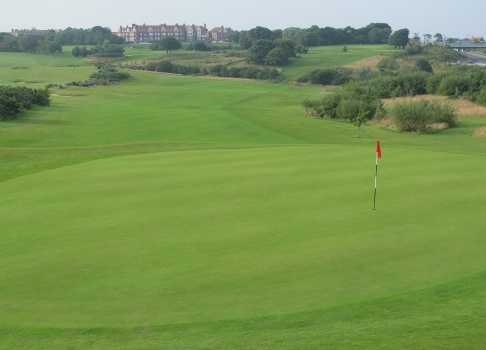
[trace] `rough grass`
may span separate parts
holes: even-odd
[[[37,108],[14,122],[0,123],[0,223],[0,349],[93,349],[418,349],[482,349],[486,332],[484,201],[486,194],[485,139],[470,137],[474,130],[485,125],[483,118],[463,118],[458,127],[435,135],[405,135],[367,125],[360,132],[350,124],[306,118],[300,101],[323,94],[322,88],[249,81],[220,80],[134,72],[132,81],[115,86],[87,89],[73,88],[55,91],[51,108]],[[381,164],[378,212],[370,211],[375,138],[383,141],[384,158]]]
[[[384,55],[378,55],[376,56],[368,57],[352,63],[350,64],[345,65],[345,67],[353,69],[363,69],[367,68],[372,69],[376,68],[376,67],[384,57]]]
[[[456,110],[459,116],[463,118],[472,117],[486,117],[486,107],[475,103],[464,98],[455,99],[449,98],[445,96],[429,95],[420,95],[422,96],[408,97],[403,97],[388,99],[384,101],[386,107],[392,107],[398,103],[416,101],[422,101],[424,100],[429,101],[446,102],[452,105]]]

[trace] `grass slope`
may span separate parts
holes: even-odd
[[[486,181],[484,177],[486,141],[471,136],[473,129],[486,123],[480,118],[464,118],[458,128],[434,135],[405,135],[369,126],[359,133],[352,125],[304,118],[300,100],[325,93],[321,88],[247,81],[207,79],[135,72],[132,80],[118,86],[55,91],[51,108],[39,108],[24,115],[16,122],[0,123],[0,218],[2,225],[0,256],[0,349],[365,349],[435,348],[440,349],[480,349],[483,344],[486,314],[484,238]],[[370,188],[374,168],[373,141],[380,137],[386,150],[380,179],[379,212],[370,212]]]
[[[331,68],[354,63],[363,59],[379,55],[386,55],[395,52],[389,45],[347,45],[348,51],[344,53],[342,44],[337,46],[327,46],[310,48],[309,53],[293,60],[290,65],[284,68],[284,75],[289,79],[294,80],[315,69]]]

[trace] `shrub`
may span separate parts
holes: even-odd
[[[423,47],[417,44],[411,43],[410,43],[406,46],[405,50],[408,55],[415,55],[419,54],[423,52]]]
[[[446,47],[436,46],[438,45],[432,45],[434,46],[430,46],[425,49],[427,55],[430,59],[434,61],[447,63],[448,62],[456,62],[461,58],[461,54],[454,50]]]
[[[453,74],[455,75],[446,75],[441,81],[439,85],[437,90],[439,94],[450,96],[455,96],[457,97],[463,95],[469,91],[470,91],[470,84],[471,82],[469,78],[463,75]]]
[[[207,43],[203,41],[195,41],[190,44],[189,48],[196,51],[211,51],[212,49],[212,47]]]
[[[93,55],[95,55],[98,51],[100,49],[96,48],[92,48],[92,49],[85,47],[81,47],[75,46],[72,51],[72,55],[75,57],[85,57]]]
[[[483,105],[486,105],[486,86],[482,88],[480,92],[475,95],[474,100],[476,102]]]
[[[373,119],[383,109],[381,101],[368,95],[356,93],[356,91],[344,90],[337,93],[331,94],[324,96],[321,100],[317,101],[307,100],[303,104],[307,114],[315,117],[333,119],[340,119],[354,122],[360,119],[360,122]]]
[[[422,71],[428,73],[433,73],[433,69],[432,66],[429,61],[423,58],[421,58],[416,60],[416,68],[420,71]]]
[[[395,76],[382,76],[371,80],[367,83],[369,88],[369,93],[376,97],[383,98],[406,96],[412,96],[425,94],[427,90],[427,81],[428,75],[420,72],[413,72],[411,73],[402,73]]]
[[[457,119],[456,113],[453,107],[448,104],[428,101],[406,102],[398,104],[392,108],[391,115],[394,123],[401,132],[426,132],[430,130],[432,125],[436,123],[444,123],[448,125],[448,127],[455,127]]]
[[[69,83],[70,86],[89,87],[100,85],[111,85],[122,81],[130,78],[130,74],[125,72],[121,72],[114,66],[110,64],[102,64],[97,66],[97,71],[91,75],[89,79],[85,81],[73,82]]]
[[[427,79],[426,88],[428,94],[437,94],[439,90],[439,87],[441,83],[445,76],[445,74],[437,74],[437,73],[432,75]]]
[[[299,82],[309,82],[313,84],[330,85],[341,85],[351,80],[353,72],[351,69],[341,68],[330,68],[328,69],[321,69],[315,70],[298,79]]]
[[[131,65],[130,68],[135,69],[178,74],[187,75],[211,75],[221,77],[244,78],[248,79],[269,80],[277,80],[281,78],[281,74],[280,71],[274,68],[264,68],[252,66],[245,66],[239,67],[235,66],[217,65],[208,67],[190,66],[176,64],[169,61],[163,61],[159,62],[153,62],[142,65]]]
[[[122,46],[113,44],[105,44],[102,46],[97,47],[93,50],[89,51],[90,53],[87,54],[92,54],[98,57],[105,57],[109,58],[122,57],[124,56],[124,49]]]
[[[27,110],[31,108],[35,105],[45,106],[49,105],[49,94],[47,89],[32,89],[24,87],[0,87],[0,120],[6,120],[15,119],[18,114],[24,110]]]
[[[108,64],[104,64],[97,67],[97,71],[90,76],[90,80],[91,80],[103,85],[115,83],[128,79],[131,76],[125,72],[120,72],[115,66]]]
[[[337,118],[337,111],[342,95],[335,93],[333,94],[326,95],[320,100],[308,100],[304,101],[304,108],[306,109],[306,113],[312,116],[323,118],[333,119]]]
[[[379,71],[383,73],[393,71],[398,71],[400,68],[400,64],[396,58],[392,57],[385,57],[378,63],[377,67]]]

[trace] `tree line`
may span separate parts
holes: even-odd
[[[258,27],[248,31],[232,32],[231,40],[240,44],[242,48],[249,49],[255,40],[255,35],[259,36],[263,30],[267,32],[265,40],[285,39],[293,41],[297,46],[312,47],[316,46],[333,45],[362,44],[383,44],[387,43],[392,33],[392,29],[390,25],[385,23],[372,23],[367,26],[357,29],[350,26],[343,28],[326,27],[312,26],[308,28],[298,28],[294,27],[281,30],[270,30],[262,27]]]
[[[100,46],[107,42],[111,44],[122,44],[125,40],[114,35],[109,28],[99,26],[88,29],[69,28],[59,31],[52,30],[44,31],[36,31],[36,30],[20,32],[15,36],[10,33],[0,33],[0,51],[9,52],[23,52],[36,53],[53,54],[62,52],[63,45],[95,45]]]

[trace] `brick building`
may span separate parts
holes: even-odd
[[[168,37],[173,37],[180,41],[209,41],[210,37],[209,32],[206,26],[188,25],[177,25],[179,24],[171,25],[164,24],[158,25],[140,25],[134,24],[130,26],[120,27],[118,32],[114,33],[116,35],[123,38],[128,42],[132,42],[136,43],[143,42],[149,42],[158,41]]]

